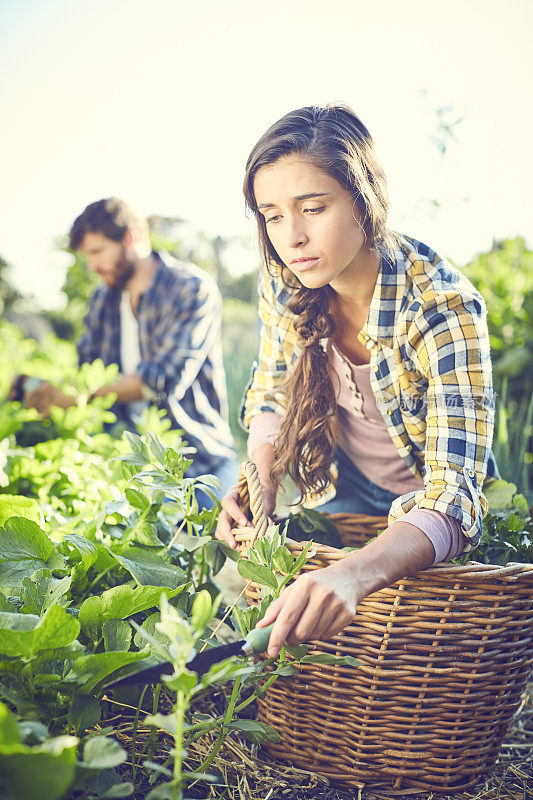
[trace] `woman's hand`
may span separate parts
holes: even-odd
[[[433,563],[435,556],[433,544],[423,531],[410,523],[397,520],[365,546],[326,568],[312,571],[301,576],[280,595],[268,608],[264,617],[255,627],[264,627],[276,621],[269,641],[268,654],[272,657],[277,656],[285,641],[291,645],[314,639],[329,639],[349,624],[355,615],[356,605],[370,594],[403,578],[426,568]]]
[[[224,541],[235,550],[237,543],[231,532],[234,527],[236,527],[235,523],[240,527],[250,526],[251,524],[244,514],[238,503],[238,490],[237,486],[232,486],[221,501],[222,507],[215,532],[215,537],[220,540]],[[262,486],[262,492],[264,509],[267,516],[271,516],[274,512],[276,500],[276,491],[274,487],[268,486]]]
[[[354,618],[357,604],[362,598],[363,594],[355,573],[347,559],[342,560],[328,567],[310,572],[297,578],[295,582],[284,590],[279,597],[268,608],[265,615],[256,627],[264,627],[275,621],[275,625],[270,637],[268,651],[269,657],[277,657],[285,641],[290,645],[296,645],[309,640],[330,638],[347,626]]]

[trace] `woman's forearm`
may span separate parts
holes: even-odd
[[[368,595],[401,579],[431,565],[434,559],[434,548],[427,536],[419,529],[408,523],[396,521],[374,540],[361,549],[337,561],[325,568],[310,571],[300,576],[270,605],[258,626],[263,627],[276,621],[270,637],[268,652],[271,657],[276,657],[285,641],[292,645],[319,638],[327,639],[339,632],[350,623],[355,614],[357,606]]]
[[[251,455],[251,459],[256,465],[262,486],[266,488],[275,488],[270,474],[275,458],[275,449],[273,445],[269,443],[265,443],[254,449]]]
[[[375,591],[392,584],[403,577],[411,575],[432,565],[435,557],[435,550],[428,536],[415,526],[400,520],[393,523],[377,537],[360,550],[349,555],[338,564],[351,572],[358,587],[359,601]]]

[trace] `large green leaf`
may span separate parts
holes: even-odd
[[[0,703],[0,746],[16,744],[20,742],[19,730],[15,718],[4,703]]]
[[[81,788],[85,793],[82,797],[98,798],[98,800],[109,800],[131,796],[134,791],[134,785],[130,782],[123,782],[116,769],[106,769],[98,772],[95,776],[93,770],[88,773],[89,779],[84,781],[81,787],[76,781],[76,788]]]
[[[112,619],[104,622],[102,628],[105,647],[106,651],[128,651],[130,647],[132,636],[132,629],[130,624],[124,620],[118,619]]]
[[[17,612],[17,607],[0,591],[0,612]]]
[[[513,505],[513,497],[516,492],[516,485],[500,479],[496,479],[487,483],[483,490],[489,506],[489,511],[499,510]]]
[[[160,554],[134,547],[130,547],[122,554],[112,553],[115,558],[132,576],[137,583],[144,586],[158,586],[173,589],[185,583],[187,579],[184,571],[172,565],[169,560]]]
[[[274,589],[278,589],[278,583],[275,574],[266,566],[259,564],[253,563],[245,559],[242,559],[236,564],[240,575],[247,580],[251,580]]]
[[[97,736],[89,739],[84,746],[83,755],[83,761],[78,762],[79,765],[92,770],[95,769],[101,770],[115,767],[123,763],[126,759],[127,755],[125,750],[113,739],[103,736]]]
[[[95,698],[89,695],[75,694],[67,716],[68,721],[78,735],[86,729],[95,725],[100,722],[102,711],[100,702]]]
[[[342,666],[350,666],[352,667],[362,665],[363,662],[351,656],[336,656],[332,654],[311,652],[300,659],[300,663],[321,665]]]
[[[128,501],[133,507],[138,509],[144,511],[150,507],[150,502],[148,498],[143,494],[137,490],[130,487],[125,489],[125,495]]]
[[[117,670],[127,665],[146,658],[146,654],[141,652],[109,652],[83,656],[75,660],[72,665],[72,670],[67,679],[72,682],[76,682],[82,684],[85,691],[91,692],[98,683]]]
[[[72,580],[76,581],[83,577],[96,560],[98,556],[98,546],[85,537],[78,534],[70,534],[64,537],[64,541],[68,543],[76,554],[74,558],[70,557],[71,562],[76,558],[72,572]]]
[[[54,553],[54,545],[48,537],[35,522],[21,517],[12,517],[5,521],[3,528],[0,528],[0,588],[16,588],[20,587],[24,578],[32,575],[34,571],[44,567],[47,559]]]
[[[4,656],[30,658],[42,651],[64,647],[75,640],[80,630],[80,622],[58,605],[50,607],[42,618],[29,614],[16,614],[5,612],[0,612],[0,651]]]
[[[43,569],[35,571],[31,578],[27,577],[23,579],[23,585],[20,593],[20,597],[23,602],[23,610],[28,613],[40,615],[44,613],[47,609],[56,604],[64,606],[68,605],[68,600],[64,597],[69,591],[71,585],[72,579],[70,575],[59,579],[53,578],[52,574],[49,569]]]
[[[140,611],[144,611],[158,605],[162,592],[162,586],[138,586],[120,585],[104,592],[99,596],[90,597],[84,601],[80,608],[78,619],[84,629],[91,627],[99,627],[107,620],[124,619]],[[175,597],[184,587],[180,587],[166,591],[167,597]]]
[[[31,520],[38,524],[42,524],[43,516],[39,506],[36,500],[22,496],[6,494],[0,494],[0,525],[3,525],[6,520],[11,517],[20,517]]]
[[[0,778],[9,789],[11,796],[16,800],[29,800],[34,797],[40,800],[57,800],[64,797],[74,778],[76,753],[78,738],[70,736],[61,736],[46,741],[36,746],[29,746],[21,744],[0,745]]]
[[[237,719],[229,722],[228,727],[238,730],[243,733],[247,739],[256,744],[266,741],[273,742],[279,742],[281,739],[280,734],[273,728],[265,723],[256,720],[244,719]]]

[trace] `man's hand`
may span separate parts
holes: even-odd
[[[57,406],[61,408],[67,408],[76,404],[75,398],[71,396],[64,394],[59,388],[48,382],[44,382],[31,391],[24,395],[24,405],[27,407],[34,407],[42,416],[49,416],[49,411],[51,406]]]
[[[279,597],[268,608],[265,615],[256,627],[264,627],[275,621],[275,625],[270,637],[268,651],[269,657],[276,657],[286,641],[290,646],[316,639],[327,639],[339,632],[351,622],[355,615],[356,607],[362,593],[355,574],[343,558],[342,560],[328,567],[310,572],[297,578],[295,582],[284,590]]]

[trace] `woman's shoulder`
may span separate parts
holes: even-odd
[[[426,244],[410,236],[402,235],[398,237],[399,246],[395,254],[396,258],[404,261],[405,277],[405,290],[412,302],[420,302],[442,298],[456,297],[464,302],[472,302],[484,308],[484,302],[479,292],[456,265]]]

